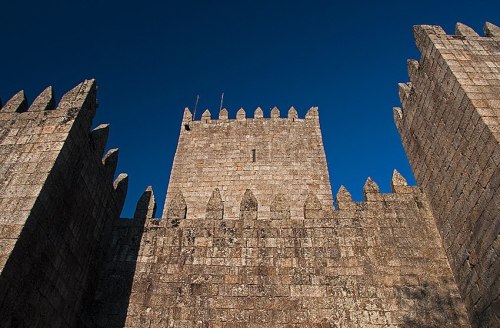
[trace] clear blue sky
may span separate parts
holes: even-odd
[[[221,91],[225,91],[225,105],[233,119],[238,108],[243,106],[251,115],[258,105],[268,118],[270,107],[277,105],[284,114],[293,104],[302,118],[309,107],[318,105],[333,192],[343,183],[358,201],[362,199],[362,185],[370,175],[385,193],[389,191],[392,171],[395,167],[414,185],[414,179],[392,120],[392,107],[399,105],[397,83],[407,81],[406,59],[419,57],[412,35],[412,24],[439,24],[449,33],[453,33],[455,22],[460,21],[481,32],[485,20],[500,25],[500,1],[399,1],[395,2],[367,1],[211,1],[119,1],[4,1],[0,6],[0,97],[4,102],[19,90],[24,88],[30,101],[48,85],[54,85],[57,98],[85,78],[96,78],[99,86],[98,96],[100,105],[94,124],[111,123],[111,132],[108,147],[120,147],[120,158],[117,172],[129,173],[129,190],[123,216],[131,216],[138,198],[147,185],[152,184],[159,203],[157,215],[161,213],[184,107],[193,107],[197,93],[200,101],[197,117],[208,107],[217,116]]]

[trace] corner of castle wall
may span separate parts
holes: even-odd
[[[428,199],[452,269],[473,325],[477,327],[479,318],[488,323],[496,321],[488,310],[498,296],[498,292],[492,292],[494,283],[485,267],[498,266],[498,261],[488,257],[499,229],[492,231],[481,227],[494,226],[493,222],[498,219],[498,209],[495,214],[490,210],[496,202],[500,168],[499,161],[495,161],[495,154],[499,153],[500,133],[498,129],[500,102],[497,97],[498,81],[497,68],[500,64],[497,54],[500,40],[500,28],[490,23],[485,23],[483,36],[464,24],[456,23],[454,35],[448,35],[441,27],[424,25],[414,27],[415,41],[421,53],[419,62],[412,60],[408,62],[408,70],[411,83],[398,85],[402,108],[394,110],[395,122],[417,181]],[[475,262],[470,264],[470,254],[474,254]],[[477,285],[477,290],[472,293],[470,285]]]
[[[97,107],[96,94],[97,87],[94,80],[86,80],[64,95],[56,107],[52,87],[47,88],[29,105],[23,92],[18,93],[0,109],[0,119],[10,122],[7,129],[2,131],[0,148],[6,160],[0,163],[0,167],[12,166],[16,168],[6,171],[7,183],[0,185],[0,194],[17,201],[18,207],[10,209],[0,208],[0,225],[3,231],[13,226],[23,226],[8,236],[1,236],[18,243],[3,255],[8,257],[2,268],[11,274],[0,282],[0,295],[5,291],[6,284],[20,293],[26,288],[36,290],[47,300],[51,299],[47,293],[50,282],[40,275],[33,275],[34,286],[23,285],[22,277],[32,274],[41,257],[52,258],[61,265],[54,269],[62,284],[75,289],[74,293],[62,296],[61,304],[71,304],[68,309],[73,314],[67,314],[63,308],[41,301],[40,306],[31,308],[32,316],[22,318],[23,325],[32,327],[34,319],[44,317],[43,311],[50,308],[67,326],[72,326],[79,320],[76,316],[82,308],[82,301],[101,259],[102,250],[106,247],[113,221],[118,218],[124,203],[127,187],[127,176],[122,174],[113,183],[117,160],[117,151],[111,151],[102,159],[107,137],[107,127],[102,126],[90,134],[90,127]],[[14,306],[10,308],[0,307],[1,316],[6,322],[23,312],[23,301],[4,300]],[[75,265],[59,258],[75,258]],[[79,268],[78,275],[74,271],[75,267]]]

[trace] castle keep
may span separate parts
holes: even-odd
[[[292,106],[286,115],[275,108],[267,115],[258,107],[250,119],[241,108],[233,120],[223,108],[215,120],[207,109],[198,121],[185,109],[163,211],[157,215],[154,192],[149,186],[138,201],[134,218],[119,218],[127,190],[127,174],[115,174],[119,150],[105,152],[109,126],[103,124],[90,131],[96,108],[96,82],[87,79],[64,95],[56,106],[50,86],[29,105],[23,92],[14,95],[0,110],[0,316],[2,327],[500,327],[500,28],[486,22],[483,37],[459,22],[454,35],[448,35],[438,26],[414,26],[414,34],[422,58],[408,61],[410,82],[398,85],[402,108],[394,108],[394,119],[419,186],[409,186],[396,170],[391,181],[392,193],[382,195],[377,184],[368,177],[363,189],[364,201],[356,203],[342,186],[333,198],[321,134],[319,110],[311,107],[303,119]]]

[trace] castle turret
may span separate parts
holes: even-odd
[[[411,83],[399,84],[399,92],[403,109],[394,108],[394,118],[417,181],[429,198],[449,261],[473,326],[480,327],[499,326],[498,300],[500,295],[500,260],[498,256],[498,237],[500,233],[499,205],[500,201],[500,80],[498,71],[500,66],[500,28],[488,22],[484,27],[485,36],[481,36],[468,26],[457,22],[455,35],[449,35],[439,26],[420,25],[414,27],[415,41],[421,53],[420,61],[408,60],[408,71]]]
[[[240,218],[239,203],[246,190],[251,190],[259,204],[258,215],[259,219],[267,219],[271,216],[270,205],[277,194],[287,194],[291,217],[303,217],[304,211],[300,204],[304,204],[309,193],[314,193],[324,207],[331,210],[333,202],[325,156],[317,114],[317,109],[311,109],[305,119],[300,119],[295,108],[291,107],[286,118],[279,118],[279,112],[275,107],[271,112],[272,119],[263,117],[263,112],[259,107],[255,111],[254,118],[247,118],[244,109],[240,108],[236,115],[236,119],[227,119],[227,111],[217,120],[210,119],[209,110],[205,111],[200,121],[191,121],[190,130],[182,129],[170,179],[165,205],[162,216],[167,219],[171,201],[179,191],[183,194],[187,208],[186,220],[195,220],[206,216],[206,203],[216,189],[220,191],[220,196],[224,203],[224,219],[236,219]]]
[[[128,179],[124,173],[114,179],[118,156],[117,149],[110,150],[103,158],[108,132],[108,125],[100,125],[90,133],[90,127],[97,107],[96,98],[96,84],[94,80],[86,80],[65,94],[56,106],[52,87],[48,87],[29,104],[23,91],[16,94],[0,110],[0,169],[1,175],[0,192],[0,314],[2,327],[43,327],[62,326],[69,327],[82,326],[82,312],[94,290],[95,278],[110,237],[112,222],[118,219],[125,199]]]

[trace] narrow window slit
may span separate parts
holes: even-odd
[[[256,150],[254,149],[252,149],[252,161],[255,162],[256,162]]]

